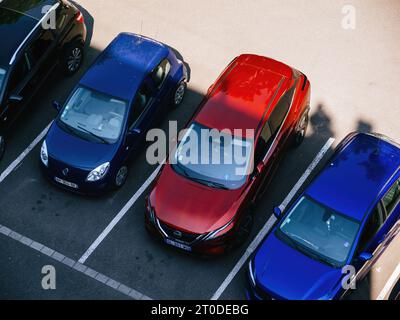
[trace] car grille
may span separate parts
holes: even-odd
[[[79,184],[83,182],[86,178],[89,172],[89,171],[84,170],[75,168],[53,158],[49,157],[49,168],[55,176],[69,181],[78,183]],[[66,174],[62,172],[67,168]]]
[[[194,242],[198,239],[200,235],[199,234],[185,233],[170,227],[164,223],[163,224],[160,220],[159,222],[159,226],[165,233],[169,237],[180,242],[184,242],[185,243],[190,244]]]

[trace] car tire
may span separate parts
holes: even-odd
[[[5,140],[3,136],[0,136],[0,160],[2,159],[5,153]]]
[[[67,76],[71,76],[75,74],[80,68],[83,62],[84,56],[84,49],[83,45],[79,42],[74,42],[66,47],[64,55],[61,62],[61,65],[64,72]]]
[[[173,98],[172,104],[173,108],[177,108],[182,102],[184,98],[184,96],[186,92],[187,86],[187,84],[185,80],[182,80],[177,87],[174,93]]]
[[[114,180],[114,185],[117,189],[122,187],[125,183],[127,179],[128,173],[128,167],[125,165],[124,165],[118,169],[115,175]]]
[[[309,113],[307,112],[303,114],[297,126],[294,138],[294,142],[293,143],[294,147],[296,147],[300,146],[303,142],[305,138],[307,131],[309,123]]]

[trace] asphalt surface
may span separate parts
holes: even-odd
[[[206,91],[226,65],[239,53],[254,53],[269,56],[292,65],[307,74],[312,84],[311,123],[308,135],[302,146],[288,153],[270,187],[256,209],[256,222],[251,236],[241,248],[227,255],[213,259],[203,259],[178,252],[155,241],[146,233],[143,223],[144,193],[88,258],[85,265],[153,299],[210,299],[243,254],[249,244],[270,217],[274,206],[279,205],[299,179],[329,138],[336,138],[335,142],[318,167],[325,163],[334,146],[350,132],[355,130],[380,132],[400,141],[400,95],[397,88],[400,80],[399,2],[395,0],[331,1],[327,0],[233,1],[132,1],[81,0],[79,4],[85,17],[89,33],[87,56],[82,70],[74,77],[66,79],[56,73],[52,76],[13,129],[5,157],[0,164],[0,172],[4,171],[55,117],[56,112],[51,105],[52,100],[65,101],[75,83],[99,53],[119,32],[129,31],[155,38],[171,46],[183,57],[189,68],[191,79],[186,97],[180,108],[170,113],[160,127],[167,128],[169,120],[177,120],[181,129],[190,117]],[[22,162],[0,185],[0,224],[47,246],[76,261],[81,257],[156,168],[146,163],[144,150],[131,165],[128,181],[121,190],[99,198],[77,196],[61,190],[45,181],[38,169],[39,143]],[[7,299],[120,299],[128,296],[0,233],[0,298]],[[241,269],[220,297],[224,299],[244,299],[245,269]],[[41,289],[41,267],[53,264],[57,271],[57,289],[49,291]],[[348,31],[342,28],[342,9],[345,4],[353,5],[356,11],[356,28]],[[391,258],[390,268],[384,270],[387,280],[400,259],[398,250]]]

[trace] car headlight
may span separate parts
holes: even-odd
[[[257,286],[256,285],[255,276],[254,274],[253,263],[251,259],[248,265],[248,272],[250,281],[253,287]]]
[[[232,225],[233,221],[234,220],[232,220],[225,225],[220,228],[205,235],[205,237],[201,240],[206,241],[211,240],[217,238],[222,231],[223,231]]]
[[[147,206],[148,216],[151,223],[156,224],[155,213],[154,209],[151,204],[150,199],[151,198],[147,198]]]
[[[103,178],[104,178],[108,171],[110,166],[110,163],[108,162],[99,166],[90,172],[87,178],[87,181],[92,182],[94,182],[102,179]]]
[[[40,157],[43,164],[47,167],[48,167],[48,154],[46,141],[44,141],[41,148],[40,153]]]

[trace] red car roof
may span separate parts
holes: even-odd
[[[203,106],[201,110],[194,120],[208,127],[220,130],[227,129],[231,130],[238,129],[252,129],[257,130],[262,120],[267,119],[274,106],[271,102],[276,102],[285,91],[291,86],[293,77],[293,70],[288,66],[275,60],[260,56],[246,54],[238,57],[231,63],[218,79]],[[266,108],[271,104],[272,108]]]

